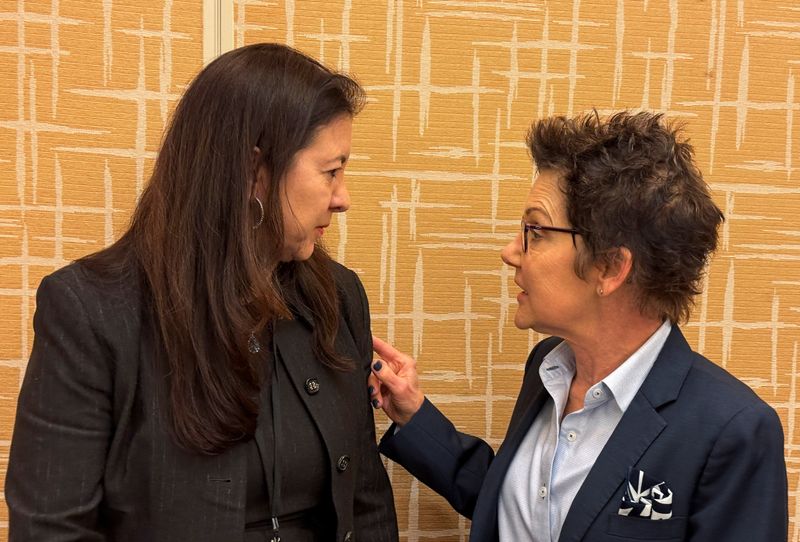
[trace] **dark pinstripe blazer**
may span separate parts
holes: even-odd
[[[168,433],[165,390],[153,362],[156,349],[151,319],[144,314],[140,291],[132,282],[102,283],[79,263],[72,264],[45,278],[38,289],[34,345],[20,395],[5,490],[10,512],[10,540],[84,541],[225,542],[243,539],[246,492],[246,447],[242,443],[217,456],[203,456],[178,449]],[[326,445],[330,466],[331,491],[337,518],[334,540],[389,542],[398,540],[391,486],[376,448],[373,416],[366,389],[372,349],[367,299],[357,275],[336,263],[332,265],[343,306],[336,346],[358,363],[355,372],[332,371],[317,361],[311,351],[311,324],[303,318],[278,323],[275,330],[275,344]],[[304,382],[315,377],[320,384],[318,393],[306,393]],[[346,455],[351,459],[343,471],[339,459]]]

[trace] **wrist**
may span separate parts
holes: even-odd
[[[397,419],[393,420],[399,427],[402,427],[411,421],[411,420],[421,408],[424,402],[425,398],[424,394],[420,393],[415,399],[411,407],[402,413],[398,413]]]

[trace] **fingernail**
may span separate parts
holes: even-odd
[[[377,399],[373,399],[371,402],[373,408],[377,409],[379,406],[379,402]]]
[[[369,385],[371,386],[368,386],[368,391],[369,395],[371,395],[373,394],[375,390],[373,386]]]
[[[382,363],[379,361],[378,361],[373,365],[373,369],[376,371],[380,371],[382,367]]]

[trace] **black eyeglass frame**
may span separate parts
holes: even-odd
[[[573,246],[577,249],[575,238],[575,236],[582,233],[573,228],[567,228],[551,226],[545,226],[537,224],[529,224],[523,219],[521,222],[523,248],[523,252],[527,254],[528,244],[528,232],[533,231],[549,231],[565,233],[570,233],[572,236]]]

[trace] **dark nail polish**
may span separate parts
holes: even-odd
[[[375,390],[373,386],[369,385],[371,386],[368,386],[368,391],[369,395],[371,395],[373,394]]]
[[[373,369],[376,371],[380,371],[382,367],[382,363],[379,361],[378,361],[373,365]]]
[[[379,403],[377,399],[373,399],[371,402],[372,406],[376,409],[379,407]]]

